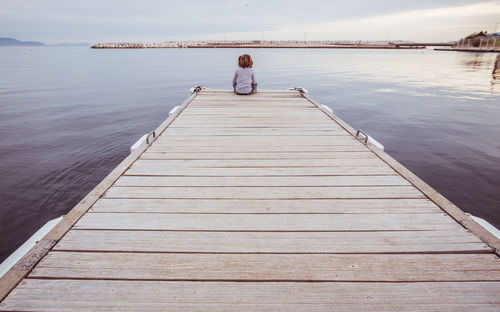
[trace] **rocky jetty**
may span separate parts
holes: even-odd
[[[268,41],[254,40],[252,41],[170,41],[158,43],[128,43],[124,42],[118,43],[101,43],[93,45],[91,48],[98,49],[129,49],[152,48],[355,48],[378,49],[420,48],[423,47],[411,42],[409,46],[404,44],[408,42],[399,41],[395,42],[383,41]]]

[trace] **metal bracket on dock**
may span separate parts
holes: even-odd
[[[294,90],[300,92],[301,94],[305,94],[309,93],[307,89],[299,87],[294,87],[296,88],[290,88],[287,90]]]
[[[150,133],[146,134],[143,136],[130,147],[130,151],[131,153],[141,145],[145,141],[148,146],[152,140],[150,140],[151,135],[153,140],[154,139],[156,138],[156,133],[157,132],[153,131]]]
[[[195,86],[190,89],[190,93],[189,93],[190,95],[196,92],[198,92],[205,88],[201,86]]]
[[[146,144],[150,144],[150,142],[153,142],[149,140],[149,139],[151,135],[153,139],[156,138],[156,133],[157,132],[153,131],[147,135],[146,140]]]
[[[367,144],[368,142],[368,135],[366,134],[361,130],[357,130],[356,135],[357,138],[360,139],[361,139],[360,134],[364,136],[364,143]]]
[[[356,134],[356,138],[357,138],[362,141],[366,144],[370,143],[372,144],[381,150],[384,151],[384,146],[373,138],[361,130],[357,130]]]

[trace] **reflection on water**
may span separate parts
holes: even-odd
[[[140,137],[160,124],[168,115],[168,111],[186,98],[188,89],[194,85],[230,89],[236,57],[244,51],[236,49],[91,50],[84,48],[35,48],[31,54],[27,48],[0,48],[0,151],[2,155],[0,187],[0,261],[9,254],[46,221],[66,213],[127,155],[129,147]],[[316,100],[333,108],[336,114],[356,128],[362,128],[386,146],[386,151],[464,210],[486,219],[500,227],[500,191],[500,140],[500,103],[499,86],[490,84],[496,55],[415,50],[321,50],[254,49],[246,51],[253,55],[258,83],[264,89],[282,89],[299,86],[307,88]]]
[[[469,67],[471,71],[476,71],[480,69],[484,65],[485,61],[485,54],[481,53],[471,53],[469,54],[463,53],[461,58],[461,62],[464,66]]]
[[[500,84],[500,54],[498,54],[495,63],[492,73],[492,84]]]

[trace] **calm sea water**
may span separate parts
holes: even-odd
[[[186,99],[190,86],[201,85],[211,88],[230,88],[236,57],[245,51],[236,49],[199,49],[101,50],[44,47],[38,48],[0,48],[0,262],[47,221],[66,213],[113,169],[128,154],[130,146],[145,133],[155,128],[168,116],[168,111]],[[335,113],[354,127],[363,129],[385,145],[387,152],[465,211],[484,218],[500,228],[500,86],[490,84],[495,55],[414,50],[330,50],[257,49],[246,51],[253,55],[258,86],[263,89],[282,89],[299,86],[307,88],[316,100],[333,108]]]

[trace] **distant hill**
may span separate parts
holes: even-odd
[[[44,43],[40,42],[32,41],[21,41],[11,38],[0,38],[0,46],[44,46]]]
[[[85,42],[81,42],[73,43],[61,42],[63,43],[47,44],[47,46],[62,47],[90,47],[91,45],[92,44]]]

